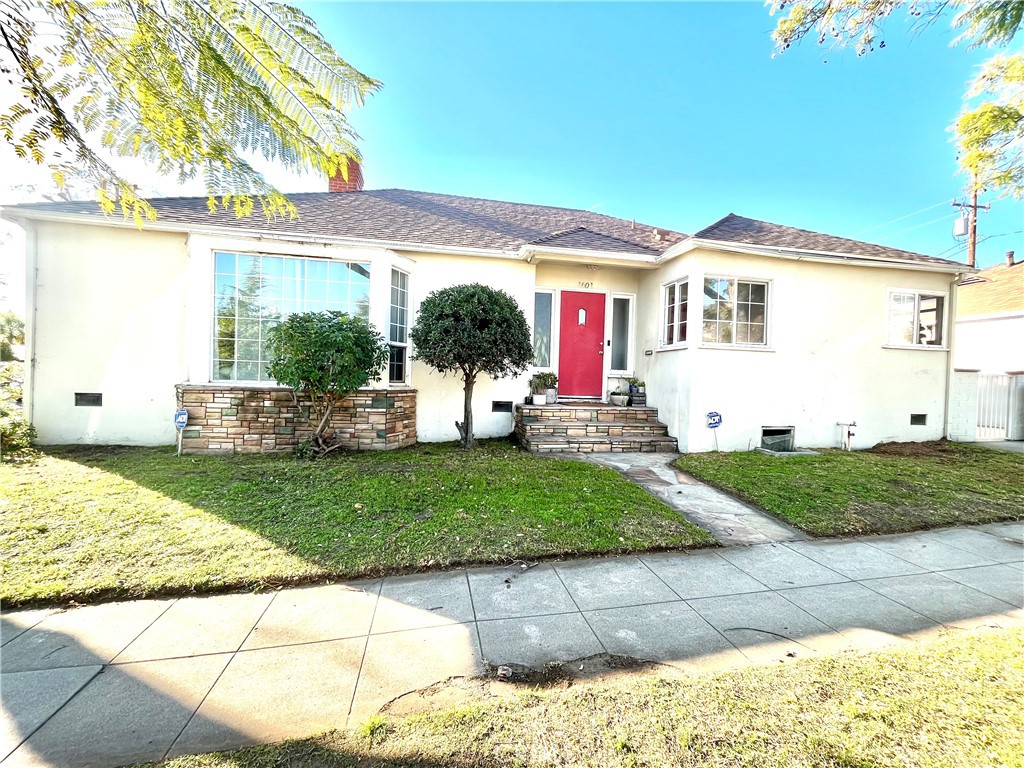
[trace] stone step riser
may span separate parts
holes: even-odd
[[[606,422],[657,422],[658,416],[656,409],[636,408],[608,409],[572,409],[555,411],[539,408],[522,408],[517,414],[517,419],[528,423],[536,421],[553,421],[595,423]]]
[[[633,441],[626,439],[620,442],[606,442],[588,443],[578,442],[570,440],[565,443],[528,442],[527,447],[531,452],[540,453],[585,452],[597,453],[646,452],[677,452],[676,440],[670,439],[655,441]]]
[[[520,437],[539,437],[547,435],[578,437],[596,437],[600,436],[623,437],[647,437],[668,436],[668,431],[665,425],[653,422],[647,423],[610,425],[606,424],[582,424],[561,422],[563,423],[526,424],[517,427],[516,432]]]

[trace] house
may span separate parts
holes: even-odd
[[[453,440],[462,405],[462,387],[414,360],[407,336],[420,302],[435,288],[476,281],[502,288],[518,301],[533,328],[537,369],[558,373],[560,398],[585,403],[603,400],[629,376],[646,380],[649,415],[685,451],[746,450],[767,435],[790,435],[801,447],[839,446],[850,432],[853,448],[885,441],[935,439],[944,435],[951,388],[950,318],[959,279],[971,270],[956,262],[730,215],[692,235],[591,212],[396,189],[364,190],[356,172],[331,181],[329,192],[292,195],[301,216],[293,220],[237,219],[229,212],[209,213],[205,197],[153,200],[160,218],[140,231],[133,223],[101,215],[93,202],[7,206],[1,215],[27,229],[29,290],[27,406],[41,443],[171,444],[176,438],[171,416],[181,404],[190,409],[183,444],[186,451],[276,451],[294,445],[302,426],[288,392],[267,379],[265,333],[277,317],[298,310],[342,309],[367,318],[389,338],[392,352],[386,380],[356,396],[335,427],[354,448],[393,448],[419,441]],[[513,409],[526,395],[528,373],[517,379],[478,382],[474,401],[477,436],[504,436],[512,430]],[[611,421],[599,451],[631,447],[616,411],[592,411],[583,417]],[[721,426],[708,428],[710,412],[720,414]]]
[[[977,369],[986,374],[1001,374],[1024,371],[1024,265],[1014,260],[1014,251],[1006,253],[1006,263],[982,270],[973,276],[960,287],[955,321],[958,341],[954,357],[957,367]]]

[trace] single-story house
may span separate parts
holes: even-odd
[[[300,215],[293,220],[238,219],[230,211],[209,212],[205,197],[153,199],[160,218],[139,230],[133,222],[102,215],[93,202],[15,205],[1,213],[27,230],[28,320],[27,408],[42,443],[172,444],[177,437],[171,418],[180,405],[190,410],[183,446],[195,451],[276,451],[293,445],[303,427],[288,392],[267,379],[266,328],[290,312],[333,308],[366,317],[391,340],[391,357],[386,379],[355,397],[335,428],[356,448],[383,448],[458,438],[453,423],[462,413],[462,385],[416,361],[407,334],[427,293],[453,284],[479,282],[502,288],[517,300],[533,329],[537,370],[557,372],[559,395],[581,409],[524,410],[528,376],[476,384],[474,417],[479,437],[508,435],[516,416],[544,424],[567,419],[610,423],[603,429],[553,429],[565,447],[588,451],[664,447],[665,432],[681,451],[747,450],[769,435],[792,432],[796,445],[811,447],[839,446],[866,447],[882,441],[936,439],[945,433],[953,375],[950,339],[957,283],[970,269],[959,263],[730,214],[692,235],[593,212],[397,189],[363,190],[359,172],[348,181],[333,179],[328,192],[291,195]],[[629,376],[645,380],[648,409],[627,413],[597,406]],[[663,429],[628,428],[638,413]],[[708,413],[719,413],[720,425],[710,429]]]
[[[977,369],[986,374],[1001,374],[1024,371],[1024,263],[1015,260],[1014,251],[1006,253],[1006,263],[982,270],[970,278],[960,288],[955,320],[957,339],[955,361],[956,367]]]

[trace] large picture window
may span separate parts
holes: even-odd
[[[389,362],[389,383],[405,383],[406,379],[408,348],[408,337],[409,277],[407,273],[393,269],[391,275],[390,321],[389,332],[390,349]]]
[[[945,296],[911,291],[894,290],[889,292],[888,317],[888,344],[898,346],[944,346],[944,320]]]
[[[704,281],[703,316],[702,338],[705,343],[747,345],[765,345],[767,341],[767,307],[768,287],[767,283],[728,278],[708,277]]]
[[[688,280],[682,280],[664,286],[664,308],[663,317],[664,321],[662,336],[664,345],[681,344],[687,342],[688,318]]]
[[[269,329],[291,314],[309,311],[338,310],[366,319],[369,315],[369,264],[309,258],[226,252],[215,252],[214,257],[214,279],[213,380],[248,381],[270,381],[266,370],[269,356],[267,342]]]

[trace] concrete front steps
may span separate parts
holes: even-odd
[[[515,421],[515,435],[528,450],[536,453],[569,452],[677,452],[677,441],[669,436],[665,425],[657,420],[657,409],[649,407],[621,407],[599,402],[589,403],[572,402],[547,405],[522,404],[516,406]]]

